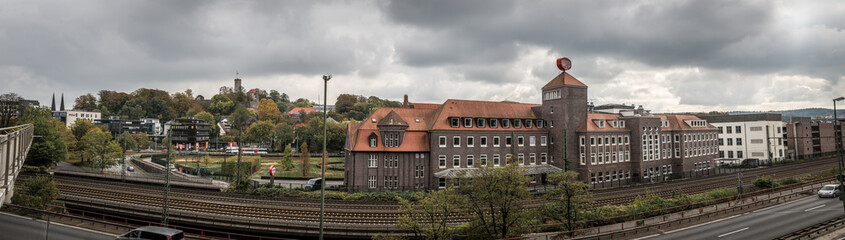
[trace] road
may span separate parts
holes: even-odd
[[[46,222],[39,220],[36,221],[29,218],[4,213],[0,213],[0,238],[5,239],[54,239],[71,240],[75,239],[94,240],[102,239],[105,240],[111,240],[115,239],[116,235],[97,232],[60,224],[51,223],[48,238],[45,238]]]
[[[644,239],[717,239],[721,240],[734,239],[772,239],[845,214],[842,203],[836,198],[820,198],[813,196],[786,203],[706,223],[667,232],[660,235],[650,236]]]

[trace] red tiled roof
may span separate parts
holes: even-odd
[[[579,128],[579,131],[602,131],[625,130],[629,130],[621,127],[617,128],[613,128],[611,123],[607,122],[605,123],[605,127],[601,128],[596,124],[594,120],[618,120],[618,118],[622,116],[618,114],[611,114],[591,113],[587,113],[587,120],[584,125]]]
[[[716,127],[708,123],[706,126],[700,127],[693,127],[688,125],[684,120],[703,120],[693,115],[659,115],[661,120],[668,120],[670,125],[669,129],[677,130],[696,129],[715,129]]]
[[[422,103],[409,103],[410,108],[421,109],[436,109],[440,107],[442,105],[440,104]]]
[[[312,108],[302,107],[295,107],[288,112],[289,115],[293,115],[298,113],[302,110],[305,114],[309,114],[316,111]]]
[[[378,129],[377,122],[381,120],[392,111],[394,112],[408,124],[408,128],[407,131],[423,131],[428,130],[429,123],[433,118],[436,110],[432,109],[421,109],[399,108],[379,108],[363,121],[359,129]],[[372,119],[376,119],[376,122],[373,122]]]
[[[525,119],[536,119],[532,107],[541,106],[537,104],[530,104],[510,102],[474,101],[468,100],[454,100],[450,99],[445,102],[438,110],[437,116],[431,126],[430,130],[479,130],[476,128],[452,128],[448,118],[453,117],[490,118]],[[499,130],[506,131],[535,130],[538,128],[532,128],[528,129],[522,128],[515,129],[510,127],[505,129],[501,128],[484,128],[484,130]]]
[[[406,131],[401,146],[397,148],[385,147],[382,143],[380,134],[377,129],[359,129],[356,138],[358,139],[355,142],[353,147],[351,147],[352,151],[373,151],[396,152],[424,152],[429,151],[429,137],[427,132],[413,131]],[[377,135],[379,140],[376,147],[370,147],[368,141],[371,134]]]
[[[556,86],[561,85],[569,85],[582,86],[586,87],[586,85],[568,73],[563,72],[560,74],[545,85],[543,88],[544,89],[548,87]]]

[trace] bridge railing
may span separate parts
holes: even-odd
[[[0,188],[0,207],[5,202],[9,202],[13,193],[14,182],[25,160],[33,139],[34,128],[32,124],[26,124],[4,128],[0,128],[0,172],[2,172],[2,188]]]

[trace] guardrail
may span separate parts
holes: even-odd
[[[33,124],[26,124],[4,128],[0,128],[0,170],[3,174],[2,185],[2,190],[0,190],[0,208],[6,202],[10,202],[11,198],[14,193],[14,183],[23,165],[32,142],[34,129]]]

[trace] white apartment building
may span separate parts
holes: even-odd
[[[718,138],[719,158],[728,160],[733,159],[737,160],[752,159],[756,159],[763,163],[767,163],[770,161],[782,161],[786,156],[782,136],[783,123],[780,114],[765,114],[729,115],[725,116],[703,115],[698,116],[718,128]]]
[[[101,119],[101,112],[94,112],[74,110],[64,110],[62,111],[53,111],[52,114],[53,118],[61,121],[65,123],[69,129],[77,120],[88,120],[93,122],[95,120]]]

